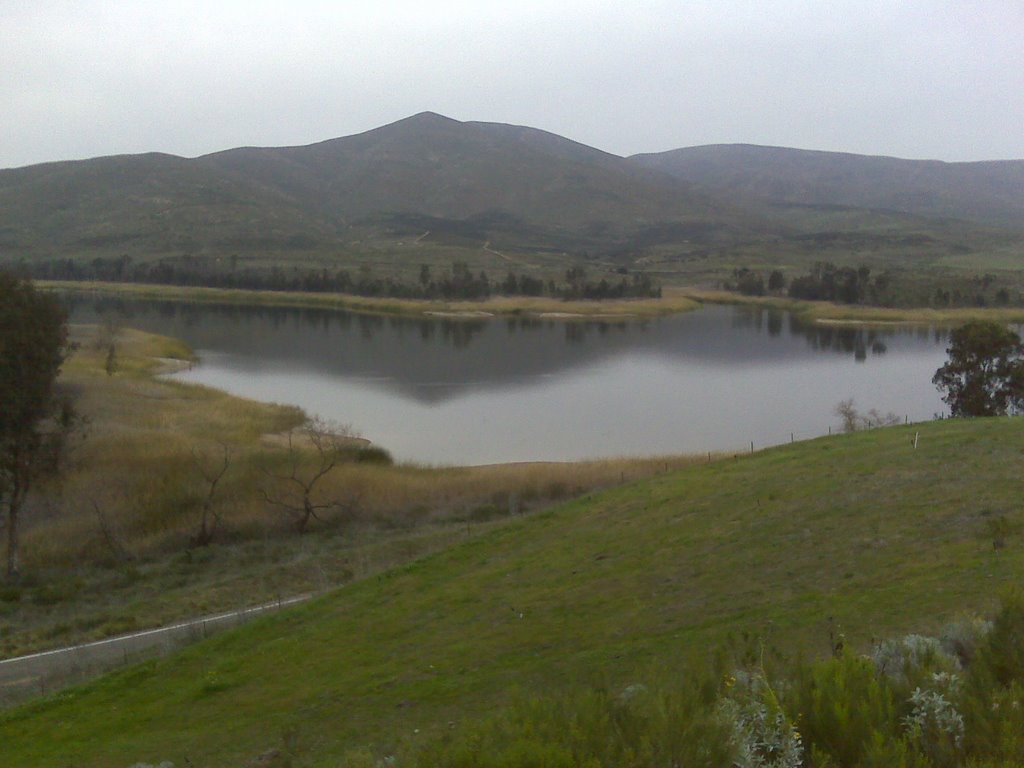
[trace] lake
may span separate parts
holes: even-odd
[[[124,325],[182,338],[198,352],[202,363],[177,377],[255,399],[299,405],[309,413],[347,424],[400,459],[442,465],[744,450],[821,435],[840,427],[835,405],[851,397],[862,412],[875,409],[917,422],[947,411],[930,379],[946,358],[948,335],[944,329],[903,326],[865,328],[808,324],[785,312],[746,307],[710,306],[690,313],[645,320],[563,320],[521,317],[472,319],[394,317],[327,310],[72,297],[72,322],[98,322],[115,315]]]

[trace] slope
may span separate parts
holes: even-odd
[[[277,253],[279,260],[297,254],[333,255],[376,230],[421,234],[426,228],[466,234],[478,250],[487,239],[559,249],[612,243],[663,231],[665,222],[706,232],[745,226],[744,213],[691,190],[687,184],[660,172],[639,168],[620,158],[538,130],[490,123],[463,123],[428,112],[368,132],[303,147],[236,149],[192,159],[157,154],[50,164],[0,171],[0,255],[7,258],[122,253],[136,257],[173,252],[206,255]]]
[[[952,218],[1019,229],[1024,228],[1024,160],[959,163],[913,160],[740,144],[699,146],[630,157],[637,166],[667,172],[708,192],[737,196],[752,204],[789,204],[820,207],[835,206],[906,213],[935,218]]]
[[[6,763],[37,766],[123,766],[139,760],[199,766],[238,765],[285,739],[302,745],[308,765],[333,765],[346,746],[371,743],[387,751],[452,727],[506,701],[510,690],[547,690],[603,675],[618,684],[654,664],[664,674],[678,655],[715,646],[730,632],[772,633],[773,641],[817,653],[827,648],[827,619],[833,616],[855,646],[864,648],[872,637],[936,628],[963,611],[989,608],[1000,586],[1019,578],[1024,552],[1015,533],[1005,549],[993,550],[989,522],[1004,517],[1020,531],[1019,464],[1024,438],[1016,419],[936,422],[812,441],[710,463],[610,491],[511,524],[487,536],[193,647],[175,657],[126,670],[90,685],[0,716]]]

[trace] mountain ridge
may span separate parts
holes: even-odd
[[[850,224],[793,215],[800,206],[843,206],[867,212],[896,212],[898,220],[855,225],[882,231],[922,229],[921,218],[1024,231],[1024,160],[954,164],[724,143],[624,158],[540,129],[511,124],[455,120],[433,112],[424,112],[360,133],[292,147],[240,147],[189,158],[158,152],[48,163],[0,171],[0,262],[53,258],[132,255],[143,259],[185,255],[217,258],[236,254],[279,263],[304,259],[334,263],[344,254],[429,233],[441,247],[480,249],[486,246],[527,252],[563,254],[564,259],[602,257],[638,265],[654,250],[699,248],[722,259],[733,248],[772,247],[778,240]],[[946,239],[962,238],[959,229]]]
[[[631,156],[629,160],[645,167],[660,169],[701,188],[712,188],[732,194],[800,204],[834,204],[860,208],[889,210],[934,217],[966,218],[988,224],[1020,226],[1024,221],[1024,160],[953,162],[934,160],[910,160],[901,158],[748,144],[714,144]]]

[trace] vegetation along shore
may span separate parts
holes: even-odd
[[[939,309],[924,307],[895,308],[792,299],[782,296],[747,296],[726,290],[677,287],[664,287],[659,298],[592,300],[568,300],[534,297],[497,297],[475,301],[435,301],[362,297],[350,295],[296,291],[262,291],[106,282],[66,281],[39,281],[41,289],[140,298],[273,306],[312,307],[389,314],[414,315],[432,314],[452,318],[474,318],[524,314],[556,319],[640,318],[691,311],[705,304],[747,304],[789,311],[818,322],[895,323],[954,325],[973,319],[987,319],[1016,323],[1024,322],[1024,309],[1017,307],[968,307]]]

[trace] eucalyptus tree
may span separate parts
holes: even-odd
[[[952,332],[947,362],[935,372],[933,382],[943,395],[943,400],[949,405],[953,416],[994,416],[1024,412],[1024,347],[1018,334],[1002,324],[992,321],[971,321]]]
[[[74,412],[69,401],[59,395],[56,384],[61,367],[69,351],[66,312],[55,296],[38,291],[30,282],[0,271],[0,508],[6,529],[7,547],[6,571],[8,579],[16,580],[20,573],[19,529],[25,500],[34,482],[40,475],[56,470],[68,435],[75,422]]]

